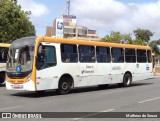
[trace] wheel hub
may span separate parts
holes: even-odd
[[[68,88],[68,86],[67,82],[64,82],[62,85],[62,89],[65,90],[69,89]]]

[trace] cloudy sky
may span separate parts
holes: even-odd
[[[108,34],[112,31],[119,31],[122,33],[133,33],[133,30],[138,29],[136,28],[148,29],[153,32],[154,32],[154,37],[151,38],[154,39],[160,39],[160,0],[71,0],[71,14],[76,15],[77,17],[77,24],[80,25],[89,27],[91,29],[95,29],[100,36],[103,37],[107,34]],[[29,10],[33,13],[30,17],[32,21],[36,28],[36,34],[39,35],[45,35],[46,26],[51,25],[53,24],[53,20],[56,18],[60,18],[66,11],[66,0],[19,0],[19,4],[21,5],[23,10]]]

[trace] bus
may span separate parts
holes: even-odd
[[[5,83],[5,78],[6,64],[7,57],[8,51],[10,44],[2,43],[0,43],[0,85],[4,85]]]
[[[133,45],[102,42],[99,42],[69,39],[45,37],[40,36],[38,37],[27,37],[23,38],[13,41],[9,49],[8,56],[6,75],[6,88],[9,90],[19,90],[34,91],[39,92],[47,90],[54,89],[60,94],[66,94],[72,89],[76,87],[80,87],[97,85],[102,86],[110,84],[118,84],[122,86],[129,87],[131,83],[139,80],[143,80],[149,78],[153,76],[152,59],[151,55],[152,51],[150,47],[146,46]]]

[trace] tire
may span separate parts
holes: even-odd
[[[59,93],[57,94],[63,95],[69,93],[71,86],[71,79],[67,77],[62,77],[59,82],[58,88],[57,92]]]
[[[131,86],[132,81],[132,77],[131,74],[127,73],[126,73],[123,78],[123,83],[119,84],[122,85],[123,87],[127,87]]]
[[[5,85],[5,73],[0,73],[0,84],[1,86]]]

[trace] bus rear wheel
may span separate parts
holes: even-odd
[[[70,78],[66,77],[62,77],[60,80],[57,92],[59,92],[57,93],[63,95],[69,93],[71,86],[71,82]]]
[[[119,83],[119,86],[128,87],[130,86],[132,82],[132,78],[131,74],[127,73],[126,73],[123,78],[123,83]]]

